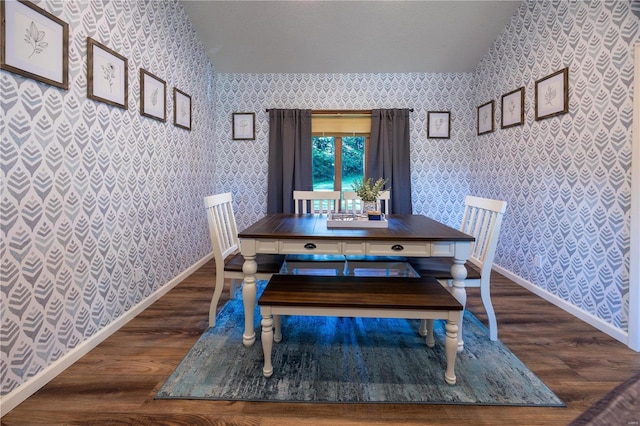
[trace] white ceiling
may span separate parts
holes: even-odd
[[[408,1],[398,0],[376,1],[317,1],[313,0],[259,1],[182,0],[183,5],[207,51],[217,72],[226,73],[304,73],[471,72],[517,11],[522,2],[501,0],[443,1]]]

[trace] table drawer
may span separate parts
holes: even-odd
[[[435,242],[431,244],[431,256],[438,257],[449,257],[449,256],[453,257],[455,254],[455,243],[445,242]]]
[[[255,245],[256,253],[265,253],[274,254],[278,253],[278,240],[270,239],[255,239]]]
[[[340,241],[296,240],[289,241],[285,240],[280,242],[279,253],[284,254],[340,254],[342,253]]]
[[[366,242],[366,253],[369,255],[373,255],[420,256],[431,256],[430,243],[426,242]]]

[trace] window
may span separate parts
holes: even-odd
[[[328,112],[313,112],[312,117],[312,152],[313,190],[327,190],[350,191],[354,180],[363,178],[365,174],[365,155],[369,141],[370,125],[370,112],[355,111],[337,112],[326,111]]]
[[[353,180],[364,178],[366,137],[362,136],[312,136],[313,186],[313,190],[327,190],[350,191]]]

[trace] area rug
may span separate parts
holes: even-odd
[[[445,383],[444,322],[436,321],[436,346],[429,349],[417,332],[419,324],[416,320],[373,319],[326,317],[285,317],[282,322],[283,341],[274,344],[273,355],[274,375],[267,379],[262,375],[263,359],[259,328],[256,343],[248,349],[242,345],[243,310],[241,300],[232,300],[226,304],[218,315],[216,327],[207,329],[157,393],[156,399],[189,399],[296,402],[454,404],[529,406],[564,406],[563,402],[502,343],[489,341],[487,328],[469,312],[465,313],[463,336],[466,348],[457,357],[455,368],[458,382],[451,386]]]

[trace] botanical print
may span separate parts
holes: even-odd
[[[540,80],[536,81],[536,119],[550,117],[568,112],[568,68],[564,68]]]
[[[444,139],[449,138],[449,134],[450,112],[436,112],[428,111],[428,131],[427,138],[442,138]]]
[[[141,114],[161,121],[166,121],[166,82],[162,80],[145,70],[141,68],[140,73],[141,84],[140,88],[141,92]]]
[[[45,37],[45,31],[40,31],[34,21],[31,21],[30,27],[26,29],[25,38],[25,42],[31,46],[32,51],[28,58],[30,58],[35,54],[43,53],[41,52],[48,47],[48,43],[45,41],[43,41]]]
[[[150,99],[153,106],[157,106],[158,104],[158,100],[159,88],[156,88],[152,91]]]
[[[512,99],[511,99],[508,104],[508,108],[509,116],[510,120],[513,120],[515,117],[516,119],[515,111],[516,113],[516,104],[514,100]]]
[[[434,130],[436,130],[436,132],[440,133],[440,132],[443,128],[445,121],[442,117],[438,117],[435,121],[433,125],[434,126]]]
[[[557,95],[557,91],[555,87],[549,86],[549,88],[548,86],[544,95],[545,105],[552,106],[556,103],[554,101]]]
[[[248,135],[250,131],[250,128],[251,124],[249,118],[243,117],[242,117],[238,119],[237,123],[237,127],[239,130],[239,134],[242,135]]]
[[[102,65],[103,75],[104,79],[108,82],[109,86],[109,91],[112,92],[113,86],[116,76],[116,68],[114,64],[110,62],[106,63],[108,64]]]
[[[1,38],[2,52],[0,63],[0,68],[45,83],[64,89],[68,89],[68,46],[64,43],[68,38],[68,24],[30,2],[2,1],[0,7],[3,13],[2,20],[2,34]]]

